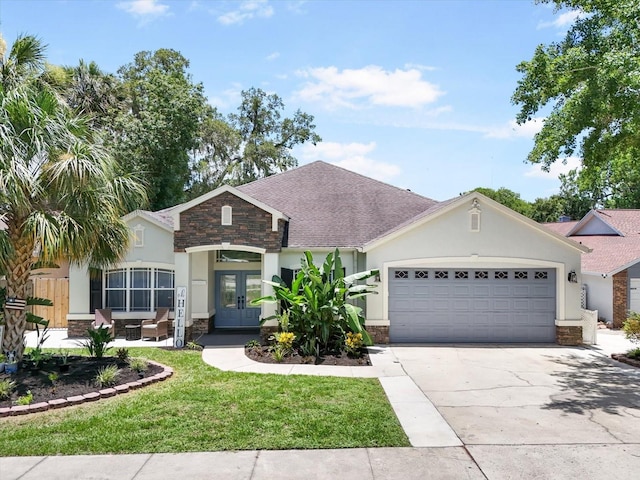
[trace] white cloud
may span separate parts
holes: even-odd
[[[408,63],[403,66],[407,69],[415,69],[423,71],[434,71],[438,70],[438,68],[433,66],[430,66],[419,64]]]
[[[242,88],[240,84],[234,84],[232,87],[222,92],[221,95],[213,96],[208,96],[209,103],[213,106],[219,109],[225,110],[231,108],[236,108],[241,102],[241,94]]]
[[[532,165],[525,174],[526,177],[548,179],[558,179],[560,174],[565,174],[574,169],[580,169],[582,164],[580,157],[568,157],[562,161],[557,161],[551,165],[549,171],[547,172],[543,170],[540,165]]]
[[[352,143],[322,142],[315,145],[303,145],[301,148],[301,158],[306,161],[314,161],[319,159],[366,176],[385,182],[401,173],[400,167],[394,164],[376,161],[367,156],[376,149],[376,142],[365,143]]]
[[[291,1],[287,3],[287,9],[292,12],[296,14],[304,14],[308,12],[302,7],[307,3],[307,0],[294,0],[296,1]]]
[[[272,61],[275,60],[280,57],[280,53],[278,52],[274,52],[270,54],[266,57],[267,62],[268,61]]]
[[[160,0],[132,0],[130,1],[122,1],[116,4],[116,7],[130,14],[136,18],[140,19],[143,24],[155,18],[163,16],[169,15],[169,5],[160,3]]]
[[[445,93],[437,86],[422,79],[422,73],[418,68],[412,68],[403,70],[385,71],[381,66],[370,65],[360,69],[346,69],[339,71],[335,66],[312,68],[296,72],[299,76],[309,79],[302,89],[294,93],[295,97],[307,101],[320,103],[329,108],[344,107],[356,109],[363,106],[363,102],[378,106],[411,107],[417,107],[434,102]]]
[[[237,9],[228,12],[218,16],[218,21],[224,25],[241,24],[245,21],[258,17],[263,18],[268,18],[273,15],[274,11],[271,5],[269,5],[267,0],[247,0],[240,3]],[[236,2],[234,5],[238,5]]]
[[[516,120],[511,120],[505,125],[488,129],[485,136],[489,138],[497,138],[501,139],[525,137],[526,138],[531,138],[542,129],[544,118],[533,118],[532,120],[528,121],[521,125],[517,124]]]
[[[573,23],[573,22],[584,13],[580,10],[574,10],[563,13],[556,18],[552,21],[548,22],[542,22],[538,24],[537,28],[540,29],[552,27],[557,28],[562,28]]]

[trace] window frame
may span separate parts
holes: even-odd
[[[109,308],[118,313],[129,313],[136,314],[153,312],[160,308],[158,298],[159,294],[169,295],[171,305],[168,306],[171,312],[175,306],[175,270],[170,268],[155,266],[149,266],[129,265],[103,271],[103,302],[104,308]],[[119,292],[124,292],[124,308],[116,307],[112,306],[109,302],[109,292]],[[148,302],[145,309],[137,308],[133,305],[136,292],[148,292]],[[124,276],[124,286],[113,287],[109,287],[109,277],[118,272]],[[146,271],[147,275],[146,286],[134,286],[134,275],[142,271]],[[171,287],[158,287],[159,283],[158,278],[159,273],[170,274],[171,278],[170,282]]]

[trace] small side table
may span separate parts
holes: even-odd
[[[130,325],[125,325],[125,337],[127,341],[139,340],[141,337],[141,326],[139,325],[132,324]]]

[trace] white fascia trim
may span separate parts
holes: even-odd
[[[592,252],[589,248],[550,230],[544,227],[538,223],[510,209],[482,194],[478,192],[469,192],[440,209],[422,218],[415,223],[407,225],[403,228],[393,232],[388,235],[372,241],[364,245],[362,251],[367,252],[437,218],[448,213],[457,208],[464,203],[478,199],[484,202],[489,206],[494,208],[517,221],[526,225],[570,247],[583,253]]]
[[[114,270],[129,268],[157,268],[164,269],[175,270],[175,264],[173,263],[149,262],[147,261],[130,261],[119,263],[107,269],[103,269],[105,273],[109,271]]]
[[[138,209],[120,218],[124,221],[128,222],[132,219],[138,217],[143,219],[169,232],[173,232],[174,229],[170,226],[158,220],[154,217],[150,215],[145,211]]]
[[[382,288],[382,309],[385,321],[389,322],[388,302],[389,298],[389,276],[388,272],[390,268],[407,267],[433,267],[445,265],[451,267],[474,268],[533,268],[540,267],[553,268],[557,270],[556,281],[556,314],[564,317],[565,307],[566,281],[566,267],[564,263],[534,259],[506,257],[487,257],[475,256],[469,257],[449,257],[421,258],[384,262],[380,268]]]
[[[266,248],[253,247],[251,246],[237,245],[226,243],[221,244],[204,245],[193,247],[189,247],[185,249],[185,253],[193,253],[210,251],[225,250],[233,250],[250,252],[257,253],[264,255],[266,252]]]
[[[640,262],[640,259],[636,259],[623,265],[609,272],[606,272],[605,275],[610,276],[612,276],[625,270]]]
[[[365,322],[365,326],[390,326],[390,321],[388,320],[370,320],[366,319]]]
[[[203,202],[227,192],[271,214],[272,216],[272,231],[278,231],[278,220],[282,219],[287,222],[289,219],[285,214],[263,203],[231,186],[225,185],[198,197],[175,208],[172,212],[174,223],[174,231],[180,230],[180,213],[185,211]]]
[[[582,319],[556,319],[555,321],[555,325],[558,326],[583,326],[583,323]]]
[[[340,253],[346,252],[361,251],[358,247],[283,247],[281,250],[282,253],[288,252],[289,253],[303,253],[307,251],[314,253],[318,252],[325,253],[323,252],[332,253],[337,249],[338,249]]]

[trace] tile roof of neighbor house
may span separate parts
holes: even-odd
[[[290,217],[288,247],[358,247],[418,215],[438,203],[434,200],[321,161],[318,161],[237,187],[242,192],[282,212]]]
[[[619,210],[602,209],[593,211],[594,215],[624,235],[578,235],[572,235],[568,237],[592,249],[591,253],[582,256],[582,271],[586,273],[609,274],[614,274],[635,263],[640,261],[640,210]],[[546,224],[545,226],[559,233],[566,235],[580,222],[570,222]],[[570,227],[564,223],[571,224]]]

